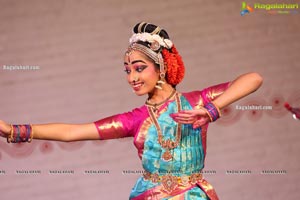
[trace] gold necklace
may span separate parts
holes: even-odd
[[[155,113],[156,112],[157,112],[159,107],[165,103],[172,98],[173,98],[176,93],[176,91],[174,88],[173,90],[169,96],[164,100],[162,102],[156,103],[150,103],[150,102],[149,98],[146,102],[146,105],[153,108]]]
[[[176,148],[179,144],[181,137],[181,125],[179,122],[177,125],[176,135],[176,139],[175,141],[169,140],[171,139],[165,140],[163,139],[163,135],[160,127],[156,117],[155,116],[153,109],[154,108],[150,106],[147,106],[148,111],[151,119],[154,124],[158,134],[158,142],[161,146],[161,147],[165,149],[165,151],[162,155],[162,159],[165,161],[169,161],[172,160],[173,157],[171,153],[170,154],[170,150]],[[175,97],[177,108],[177,112],[180,112],[181,110],[181,104],[180,99],[178,93],[174,93],[176,94]]]

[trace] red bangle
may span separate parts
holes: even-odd
[[[11,130],[10,134],[7,138],[7,142],[10,143],[30,142],[32,141],[33,135],[33,130],[32,125],[28,125],[28,124],[26,125],[11,125]]]

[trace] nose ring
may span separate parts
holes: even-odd
[[[133,82],[137,82],[138,81],[138,77],[134,77],[133,80]]]

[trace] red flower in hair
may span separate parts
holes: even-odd
[[[163,54],[164,61],[167,67],[166,78],[167,82],[173,86],[175,86],[181,82],[184,76],[185,70],[184,64],[181,57],[178,52],[174,45],[173,46],[169,52],[167,49],[163,49],[162,52],[162,56]]]

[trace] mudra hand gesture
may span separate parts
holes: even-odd
[[[210,119],[205,108],[199,108],[201,109],[185,110],[181,111],[177,113],[171,114],[170,115],[173,119],[175,121],[178,123],[185,124],[192,124],[194,129],[204,125],[211,121],[210,120]]]

